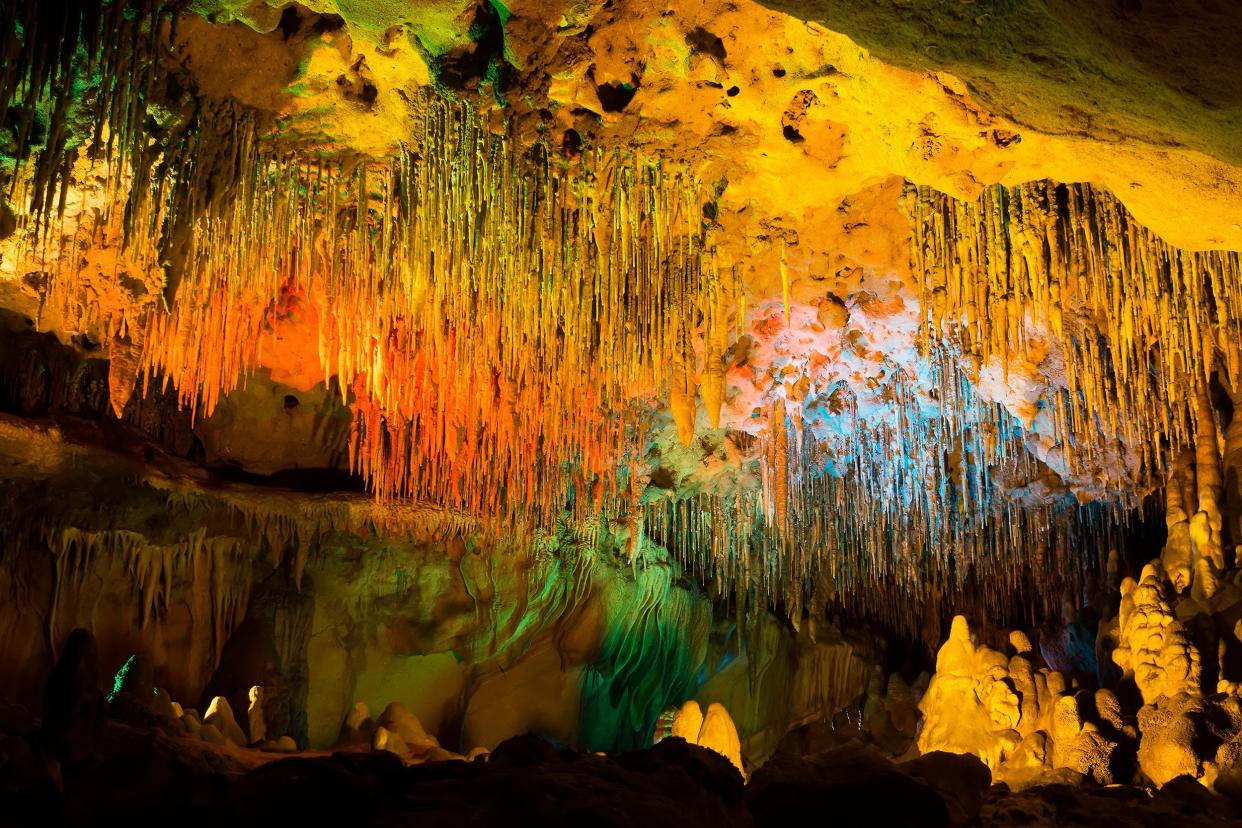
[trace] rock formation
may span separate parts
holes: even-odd
[[[703,713],[697,701],[689,700],[682,705],[672,720],[669,736],[680,738],[689,743],[713,750],[726,758],[744,776],[746,771],[741,754],[741,746],[735,725],[727,710],[717,702],[709,703],[707,713]]]
[[[1118,819],[1171,825],[1191,811],[1224,820],[1242,794],[1242,344],[1242,18],[1227,4],[995,2],[467,0],[396,4],[372,0],[8,0],[0,5],[0,734],[0,813],[20,823],[226,821],[493,822],[782,824],[804,818],[952,825],[1091,821],[1112,796]]]

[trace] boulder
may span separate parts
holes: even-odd
[[[381,725],[374,730],[372,737],[372,750],[389,752],[401,756],[405,756],[411,752],[409,747],[401,735],[392,731]]]
[[[78,628],[71,632],[45,686],[42,725],[42,735],[44,743],[52,755],[64,758],[76,758],[90,749],[98,734],[103,723],[106,702],[101,686],[101,677],[96,640],[88,630]]]
[[[366,704],[358,700],[348,712],[341,726],[336,744],[339,748],[370,743],[371,735],[375,728],[375,723]]]
[[[984,803],[991,781],[991,772],[976,756],[935,751],[898,765],[901,771],[930,785],[940,796],[948,810],[953,826],[965,826],[977,817]]]
[[[398,702],[392,702],[385,709],[375,724],[398,736],[413,754],[419,755],[434,747],[439,747],[438,741],[426,732],[418,719],[405,705]]]
[[[932,786],[906,773],[874,749],[855,743],[807,758],[778,754],[754,773],[745,792],[756,827],[822,824],[826,818],[836,825],[871,825],[892,828],[938,828],[952,824],[949,808]]]

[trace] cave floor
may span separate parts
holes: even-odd
[[[799,824],[913,826],[1201,826],[1242,824],[1242,809],[1190,779],[1175,780],[1156,792],[1133,786],[1036,785],[1014,793],[1004,785],[983,785],[964,757],[933,753],[908,770],[855,743],[809,758],[781,754],[753,774],[748,784],[722,756],[672,737],[648,749],[607,756],[557,747],[534,735],[512,738],[476,761],[409,763],[384,750],[309,751],[287,756],[172,737],[153,730],[109,722],[76,757],[53,767],[14,763],[0,785],[0,825],[284,825],[297,824],[457,826],[461,825],[626,826],[757,826]],[[6,736],[0,742],[11,758],[21,751],[19,742],[36,736]]]

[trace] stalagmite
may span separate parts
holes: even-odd
[[[249,738],[249,743],[259,743],[265,741],[267,737],[267,732],[263,709],[264,701],[264,689],[260,686],[253,686],[249,692],[249,704],[247,715]]]
[[[700,706],[696,700],[691,699],[686,701],[677,712],[673,719],[669,736],[681,738],[691,743],[697,743],[698,735],[703,725],[704,717]]]
[[[696,743],[720,754],[729,760],[740,773],[745,773],[742,762],[740,741],[733,721],[726,709],[720,703],[712,702],[703,718],[703,723],[697,735]]]
[[[1190,520],[1190,536],[1196,559],[1208,560],[1216,570],[1225,570],[1225,562],[1221,537],[1223,522],[1221,507],[1223,491],[1217,430],[1212,405],[1204,382],[1200,382],[1196,392],[1195,405],[1196,417],[1195,458],[1198,510]],[[1210,357],[1207,364],[1209,372],[1212,364]]]
[[[990,768],[994,780],[1021,787],[1035,783],[1053,771],[1067,769],[1106,784],[1115,782],[1113,757],[1125,735],[1115,711],[1115,697],[1104,695],[1090,702],[1090,720],[1064,674],[1035,665],[1027,636],[1014,632],[1009,637],[1018,654],[1006,660],[1002,653],[975,644],[964,617],[955,617],[950,634],[937,656],[936,672],[918,706],[925,716],[917,743],[921,752],[939,750],[976,755]]]
[[[1185,491],[1193,489],[1194,465],[1194,455],[1188,448],[1179,455],[1168,480],[1166,491],[1166,524],[1168,532],[1166,543],[1161,553],[1161,563],[1165,574],[1177,592],[1184,592],[1190,585],[1193,573],[1193,553],[1190,530],[1190,516],[1186,510]]]
[[[681,706],[673,717],[668,736],[681,738],[690,743],[713,750],[728,759],[742,774],[746,774],[741,757],[741,745],[735,724],[724,706],[716,702],[709,703],[706,716],[696,700],[690,699]]]
[[[396,738],[403,747],[399,752],[411,752],[415,755],[423,754],[433,747],[439,747],[438,741],[426,732],[416,716],[404,705],[398,702],[391,702],[376,721],[377,726],[373,744],[377,744],[382,732],[389,734],[389,738]]]
[[[1119,642],[1111,657],[1136,682],[1145,704],[1152,704],[1162,697],[1184,695],[1195,697],[1200,695],[1200,655],[1181,624],[1173,614],[1156,571],[1151,565],[1146,565],[1138,582],[1128,579],[1122,584],[1122,598],[1119,617],[1120,625]]]
[[[249,743],[245,734],[237,723],[230,705],[225,697],[217,696],[212,699],[203,720],[203,729],[211,727],[230,743],[237,746],[244,746]]]
[[[372,750],[384,750],[400,756],[404,756],[410,753],[410,748],[399,734],[391,731],[382,726],[378,726],[373,733],[371,743]]]
[[[917,743],[922,753],[938,750],[976,755],[993,771],[1017,749],[1023,737],[1015,730],[1020,718],[1019,699],[1006,683],[1007,661],[1002,655],[985,647],[975,648],[965,617],[955,616],[948,639],[937,655],[935,674],[920,704],[925,720]]]

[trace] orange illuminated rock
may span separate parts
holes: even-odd
[[[741,773],[745,774],[741,754],[741,747],[736,727],[727,710],[718,703],[714,702],[709,705],[696,741],[700,746],[708,748],[726,757]]]
[[[1091,700],[1092,719],[1085,716],[1077,696],[1063,675],[1045,667],[1035,668],[1028,638],[1015,633],[1010,637],[1018,653],[1010,658],[990,648],[976,645],[964,617],[956,616],[948,639],[938,654],[936,671],[918,707],[924,715],[917,747],[922,754],[938,750],[976,755],[990,768],[994,779],[1018,787],[1030,785],[1054,771],[1065,770],[1106,783],[1114,781],[1114,755],[1125,736],[1123,723],[1112,712],[1117,702],[1107,691]]]
[[[1128,578],[1122,585],[1119,642],[1111,657],[1136,683],[1146,704],[1150,704],[1163,697],[1200,696],[1200,655],[1180,621],[1174,616],[1155,568],[1150,564],[1145,566],[1138,582]]]
[[[709,705],[705,716],[696,700],[685,701],[673,718],[668,736],[681,738],[690,743],[711,749],[728,759],[741,774],[746,775],[741,756],[741,745],[736,727],[727,710],[721,704],[714,702]]]

